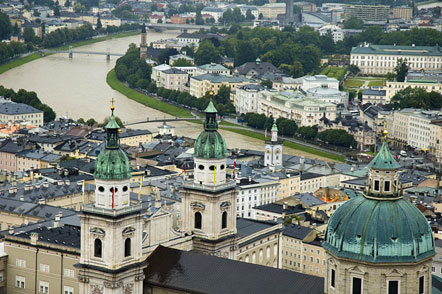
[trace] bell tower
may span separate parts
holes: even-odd
[[[141,28],[141,35],[140,52],[140,58],[145,60],[147,57],[147,36],[146,27],[144,23],[143,24]]]
[[[194,177],[184,182],[182,191],[182,200],[181,207],[183,231],[194,236],[194,249],[207,254],[231,258],[233,257],[232,247],[235,243],[236,227],[236,196],[235,181],[226,179],[226,158],[227,150],[224,138],[217,132],[218,124],[216,120],[217,111],[211,100],[205,111],[206,117],[203,130],[195,142],[194,149]]]
[[[142,208],[141,203],[130,203],[130,168],[128,159],[124,151],[120,148],[118,131],[119,127],[114,116],[114,107],[112,100],[111,115],[109,121],[105,127],[106,131],[105,149],[100,153],[95,163],[95,203],[82,205],[81,217],[81,250],[80,263],[74,265],[78,268],[79,294],[142,294],[144,277],[143,270],[145,266],[142,255]]]
[[[271,131],[271,140],[266,140],[265,144],[264,153],[264,166],[282,166],[282,162],[283,154],[282,155],[283,148],[283,144],[281,140],[278,140],[278,129],[276,124],[273,124]]]

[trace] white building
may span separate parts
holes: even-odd
[[[211,74],[215,74],[226,75],[226,76],[230,75],[230,70],[222,65],[221,64],[211,63],[209,64],[202,65],[197,67],[196,73],[195,75]]]
[[[344,33],[343,29],[335,25],[327,24],[318,29],[318,33],[319,32],[321,36],[325,36],[329,31],[332,34],[333,40],[335,43],[339,41],[343,41],[344,39]]]
[[[436,120],[442,120],[441,112],[437,111],[421,111],[423,112],[413,113],[409,116],[408,133],[408,145],[419,150],[426,149],[430,149],[431,135],[430,137],[431,131],[430,124]]]
[[[237,88],[236,92],[236,96],[235,103],[236,112],[240,114],[245,114],[251,112],[258,113],[258,107],[260,96],[260,92],[265,90],[265,87],[259,84],[249,84]]]
[[[328,77],[324,75],[316,75],[314,76],[307,76],[303,77],[303,79],[301,89],[304,91],[314,88],[322,87],[323,88],[330,88],[339,89],[339,82],[337,79]]]
[[[439,46],[415,46],[414,44],[410,46],[384,45],[376,45],[368,43],[364,43],[359,46],[352,48],[351,55],[350,64],[358,66],[362,74],[385,74],[394,71],[399,59],[406,60],[409,70],[423,71],[430,71],[442,68],[442,48]]]
[[[37,109],[31,106],[24,104],[20,103],[16,103],[9,100],[3,99],[2,100],[0,96],[0,123],[23,123],[35,126],[42,126],[44,123],[44,115],[43,111]]]
[[[316,87],[318,88],[312,88],[307,90],[306,93],[308,97],[312,97],[320,100],[324,102],[336,104],[344,104],[346,108],[348,105],[348,93],[344,91],[339,91],[338,89],[334,88],[320,87]]]
[[[226,10],[226,9],[214,7],[206,7],[201,10],[201,14],[204,15],[210,15],[215,21],[215,23],[218,23],[220,18],[222,18],[223,14]]]

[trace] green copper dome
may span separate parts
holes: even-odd
[[[395,185],[387,192],[382,192],[375,195],[369,194],[356,197],[349,200],[337,209],[332,215],[328,223],[326,231],[326,238],[323,244],[324,249],[335,256],[360,261],[375,263],[398,263],[417,262],[435,255],[432,231],[424,215],[411,203],[401,197],[400,193],[396,193],[399,185]],[[377,182],[376,176],[380,170],[388,170],[389,173],[383,176],[392,175],[389,180],[396,178],[399,167],[389,150],[388,145],[385,140],[378,154],[369,165],[370,173]]]
[[[205,110],[206,115],[206,119],[204,123],[204,131],[200,134],[195,142],[194,147],[194,157],[199,158],[209,159],[211,158],[216,159],[220,159],[225,158],[227,153],[227,149],[225,141],[223,137],[217,132],[218,126],[216,119],[216,115],[217,111],[211,100],[209,104]]]
[[[323,243],[324,249],[336,256],[355,260],[376,263],[407,262],[416,262],[434,256],[434,243],[431,229],[425,217],[413,204],[402,198],[395,200],[379,200],[369,199],[361,195],[346,202],[334,212],[329,221],[326,232],[326,239]]]
[[[384,141],[378,153],[375,158],[371,161],[368,167],[380,170],[391,170],[398,169],[399,165],[394,158],[390,152],[386,141],[384,138]]]
[[[96,179],[109,180],[119,180],[130,179],[131,175],[130,171],[130,167],[128,158],[124,151],[120,148],[118,132],[119,126],[116,122],[112,112],[112,114],[108,123],[105,127],[107,133],[106,135],[105,148],[99,155],[95,163],[95,169],[94,176]]]

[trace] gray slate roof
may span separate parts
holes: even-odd
[[[323,294],[323,278],[308,275],[295,272],[226,259],[192,252],[188,252],[159,246],[146,260],[148,265],[144,272],[145,276],[144,286],[155,285],[170,289],[179,289],[188,293],[227,294],[243,294],[247,293],[262,294],[290,294],[300,293]]]

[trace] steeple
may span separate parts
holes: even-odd
[[[144,60],[147,58],[147,36],[145,23],[143,23],[143,24],[141,27],[141,34],[140,51],[140,58]]]
[[[283,144],[282,141],[278,140],[278,129],[276,123],[274,123],[271,129],[271,140],[266,140],[264,150],[265,150],[264,157],[264,165],[267,166],[282,166],[282,159],[283,155],[282,152],[283,148]]]
[[[399,171],[400,167],[388,148],[387,137],[388,131],[387,133],[386,127],[383,132],[383,143],[378,153],[372,161],[368,164],[369,172],[369,183],[366,189],[366,197],[372,197],[372,198],[388,200],[388,199],[401,197],[401,190],[399,178]]]
[[[277,142],[278,138],[278,129],[276,123],[274,123],[271,130],[271,141],[273,142]]]

